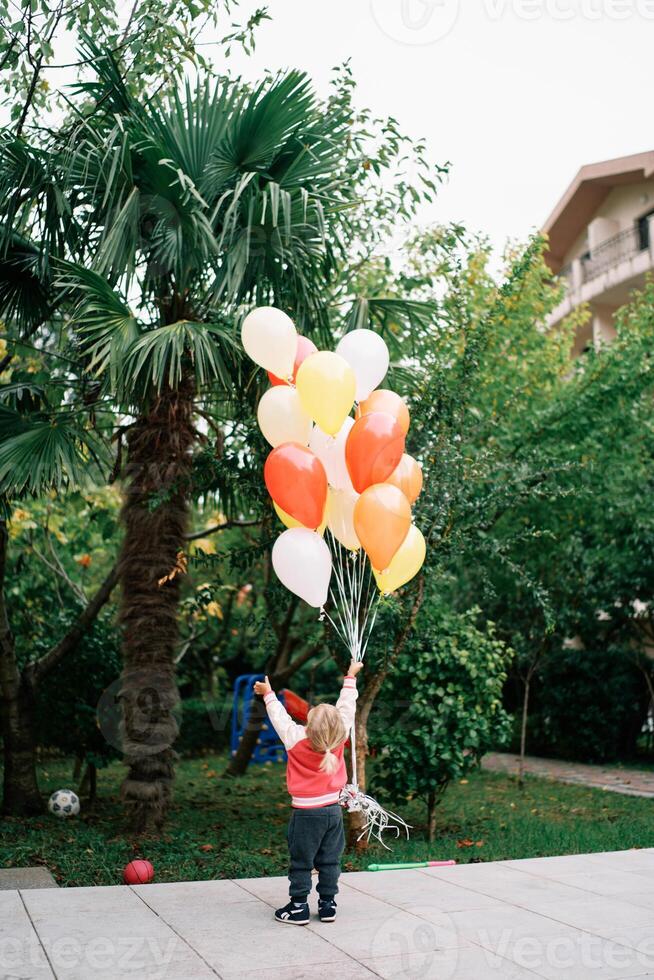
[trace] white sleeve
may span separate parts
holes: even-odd
[[[348,735],[354,724],[358,693],[356,685],[356,677],[346,676],[343,685],[336,707],[341,715]]]
[[[264,701],[269,719],[283,744],[286,750],[290,750],[293,746],[306,737],[305,727],[294,722],[286,710],[277,698],[275,693],[271,691],[264,697]]]

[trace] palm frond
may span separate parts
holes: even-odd
[[[224,356],[227,351],[235,346],[229,331],[221,325],[198,323],[182,320],[150,331],[139,338],[129,352],[126,365],[126,373],[134,386],[145,391],[153,390],[160,392],[166,388],[173,388],[180,383],[183,377],[190,375],[194,377],[196,388],[201,388],[211,383],[217,383],[226,389],[230,383],[230,374]]]
[[[346,331],[363,328],[377,329],[392,348],[399,350],[400,344],[407,336],[413,337],[427,330],[433,330],[440,317],[439,305],[432,301],[405,300],[396,298],[358,297],[352,305],[346,319]]]
[[[13,412],[5,406],[0,406],[0,494],[15,497],[27,494],[38,495],[49,489],[57,489],[73,484],[84,483],[94,476],[104,478],[100,472],[96,445],[92,433],[84,429],[74,414],[65,413],[30,419]]]
[[[53,305],[50,290],[49,276],[43,262],[40,248],[27,238],[13,231],[4,231],[4,245],[0,250],[0,317],[9,324],[16,327],[19,333],[28,333],[45,320],[52,310]]]
[[[296,71],[291,71],[271,83],[267,81],[259,85],[241,107],[239,112],[232,114],[224,138],[214,150],[208,170],[208,177],[217,187],[221,187],[237,173],[252,171],[264,171],[271,166],[279,150],[315,111],[316,98],[306,74]]]
[[[129,91],[117,62],[105,46],[101,47],[88,32],[80,30],[81,41],[79,51],[82,60],[92,63],[96,74],[95,79],[78,83],[71,86],[72,91],[77,91],[94,98],[96,102],[102,102],[110,114],[119,114],[138,110],[138,104]]]
[[[70,326],[76,335],[86,372],[99,379],[105,379],[114,391],[121,383],[121,375],[126,355],[130,347],[141,334],[142,327],[125,302],[103,277],[94,271],[64,260],[54,260],[56,285],[70,292],[77,301],[71,316]]]

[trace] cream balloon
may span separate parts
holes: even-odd
[[[392,559],[387,569],[381,572],[373,568],[373,574],[380,590],[384,595],[395,591],[412,579],[422,567],[426,554],[426,545],[424,537],[419,529],[412,524],[405,539]]]
[[[361,545],[354,528],[353,517],[354,508],[359,495],[353,490],[338,490],[330,487],[329,492],[328,526],[335,539],[347,549],[354,552],[359,549]]]
[[[349,433],[354,424],[354,419],[348,415],[335,436],[327,435],[317,424],[313,429],[309,441],[309,446],[324,465],[330,486],[339,490],[353,490],[345,459],[345,447]]]
[[[272,550],[272,564],[278,578],[288,590],[315,608],[321,608],[327,601],[332,568],[331,554],[327,545],[320,535],[314,531],[299,527],[289,529],[283,532],[276,541]]]
[[[299,521],[287,513],[273,500],[273,507],[279,519],[286,528],[305,527]],[[317,528],[317,532],[323,537],[328,523],[328,515],[330,507],[330,500],[328,495],[323,515],[321,525]]]
[[[340,429],[351,410],[355,399],[356,381],[353,370],[344,358],[335,353],[327,351],[320,351],[307,357],[299,367],[296,377],[296,386],[304,409],[326,434],[335,435]]]
[[[258,307],[246,316],[241,326],[241,340],[246,353],[259,366],[279,377],[284,379],[292,377],[298,340],[296,330],[292,320],[282,311],[273,307]]]
[[[388,370],[390,358],[388,348],[381,336],[370,329],[357,329],[346,334],[337,345],[336,352],[348,362],[353,369],[356,379],[356,399],[358,403],[364,401],[384,378]]]
[[[313,423],[304,410],[296,390],[289,386],[276,386],[267,390],[260,400],[257,412],[257,420],[263,435],[273,448],[285,442],[296,442],[304,446],[308,445]]]

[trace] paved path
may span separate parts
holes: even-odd
[[[604,766],[570,762],[526,756],[525,761],[525,771],[532,775],[551,779],[558,782],[568,783],[635,796],[654,797],[654,771],[631,769],[615,766]],[[518,774],[519,756],[507,753],[489,753],[482,759],[482,768],[491,771]]]
[[[72,980],[206,980],[245,980],[352,980],[371,977],[440,980],[522,980],[537,977],[573,980],[654,976],[654,849],[464,865],[438,869],[344,874],[336,923],[322,924],[314,918],[307,928],[279,924],[272,919],[272,909],[285,898],[286,879],[276,878],[117,887],[7,891],[0,893],[0,977]]]

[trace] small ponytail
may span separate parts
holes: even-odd
[[[332,775],[338,767],[338,760],[331,750],[332,749],[326,749],[319,766],[320,770]]]

